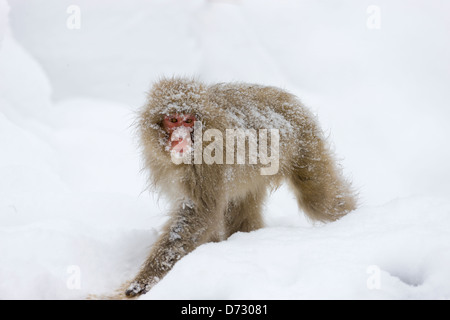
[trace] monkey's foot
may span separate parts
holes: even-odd
[[[130,298],[136,297],[143,294],[147,293],[159,280],[160,279],[156,277],[154,278],[143,280],[137,280],[132,282],[125,292],[125,295]]]

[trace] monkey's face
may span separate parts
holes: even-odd
[[[188,114],[184,115],[176,114],[165,116],[162,125],[164,130],[169,134],[168,145],[168,150],[171,152],[176,152],[182,154],[186,152],[190,152],[192,149],[192,137],[191,135],[194,129],[194,124],[196,120],[195,116]]]

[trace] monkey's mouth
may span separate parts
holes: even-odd
[[[185,140],[181,139],[177,140],[172,140],[171,143],[170,148],[170,152],[181,153],[190,152],[192,148],[190,143]]]
[[[171,154],[177,154],[181,155],[186,153],[190,153],[192,150],[192,128],[186,127],[178,127],[170,134],[169,143],[169,149]]]

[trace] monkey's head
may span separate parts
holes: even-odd
[[[138,126],[141,144],[148,166],[171,166],[171,152],[177,152],[181,154],[189,151],[193,145],[194,137],[193,132],[195,123],[199,121],[203,125],[207,123],[211,124],[211,120],[216,116],[208,107],[208,99],[207,86],[200,82],[192,79],[180,78],[164,78],[153,84],[152,88],[148,94],[147,102],[139,116]]]
[[[152,175],[157,175],[154,180],[160,179],[165,180],[176,171],[190,170],[188,167],[194,167],[194,163],[185,163],[181,165],[173,162],[174,157],[186,159],[190,154],[194,159],[194,140],[203,138],[203,133],[210,129],[215,129],[223,132],[232,127],[229,122],[231,118],[228,114],[226,109],[219,106],[207,85],[194,79],[184,78],[163,78],[153,84],[147,98],[147,102],[139,114],[137,125],[141,146],[146,167]],[[206,144],[195,144],[204,149],[208,146]],[[195,164],[197,170],[204,165],[203,161],[201,164]],[[167,173],[162,172],[167,169]]]

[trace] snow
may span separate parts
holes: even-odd
[[[344,167],[360,193],[361,207],[337,222],[325,225],[309,223],[298,209],[291,191],[285,186],[273,194],[265,209],[266,228],[250,233],[237,233],[225,242],[203,245],[176,264],[173,270],[142,299],[450,299],[450,199],[450,152],[446,140],[450,135],[449,119],[450,47],[448,11],[450,4],[443,0],[399,2],[377,1],[381,11],[381,29],[369,30],[366,25],[368,1],[321,2],[272,0],[118,1],[52,1],[0,0],[0,299],[83,299],[90,295],[109,295],[137,273],[165,220],[169,204],[145,189],[145,176],[140,173],[141,162],[133,124],[137,109],[144,103],[149,84],[164,75],[193,75],[209,83],[235,81],[277,86],[295,94],[316,114]],[[71,30],[66,27],[67,9],[71,4],[80,6],[82,28]]]
[[[450,257],[449,238],[447,228],[436,224],[437,220],[447,226],[450,222],[448,201],[440,203],[428,198],[411,198],[393,201],[379,208],[364,208],[350,214],[336,223],[314,228],[281,226],[255,232],[235,234],[225,242],[205,245],[179,262],[161,283],[152,289],[144,298],[150,299],[251,299],[417,299],[450,298],[448,268]],[[380,289],[368,289],[367,283],[371,266],[378,266],[380,274]],[[216,275],[220,269],[220,278]]]

